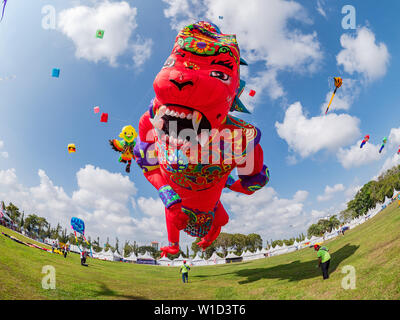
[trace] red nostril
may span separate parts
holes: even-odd
[[[171,79],[169,81],[175,85],[179,90],[182,90],[185,86],[190,85],[194,86],[193,85],[193,82],[191,81],[179,82],[175,80]]]

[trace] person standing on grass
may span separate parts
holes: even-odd
[[[84,250],[82,250],[81,253],[81,265],[86,266],[88,266],[86,263],[87,252]]]
[[[185,279],[187,284],[188,282],[188,273],[190,269],[191,268],[187,265],[186,264],[186,259],[185,261],[184,259],[183,264],[180,269],[181,274],[182,272],[182,277],[183,283],[185,283]]]
[[[324,280],[329,278],[328,270],[329,268],[331,257],[328,251],[329,251],[329,249],[325,247],[321,247],[319,244],[315,244],[314,246],[314,250],[317,251],[318,263],[318,267],[321,267],[322,271],[323,278]]]

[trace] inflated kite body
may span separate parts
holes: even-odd
[[[108,141],[114,150],[121,153],[119,158],[119,162],[127,163],[126,169],[125,169],[128,174],[130,171],[131,162],[134,157],[133,150],[136,144],[135,139],[137,136],[136,130],[130,125],[124,127],[119,135],[122,140],[113,139]]]
[[[181,230],[194,237],[202,238],[198,244],[204,251],[219,235],[222,227],[228,223],[229,217],[220,200],[222,190],[226,187],[234,191],[251,195],[269,182],[269,170],[263,163],[263,151],[259,143],[261,136],[260,130],[248,123],[227,113],[231,111],[248,112],[239,99],[245,84],[240,78],[240,65],[246,64],[240,57],[239,48],[235,36],[221,33],[218,27],[210,23],[201,21],[185,27],[178,34],[171,54],[156,77],[153,84],[156,96],[140,120],[139,127],[139,141],[134,150],[137,162],[143,170],[145,177],[158,191],[165,208],[169,245],[161,248],[163,256],[179,252],[179,238]],[[236,167],[239,179],[235,181],[230,174]]]
[[[80,249],[77,237],[76,232],[80,233],[90,249],[91,255],[93,257],[91,246],[87,240],[85,236],[85,224],[83,220],[79,218],[75,217],[72,217],[71,220],[71,228],[73,229],[75,237],[76,243],[76,244],[81,252],[83,251]]]

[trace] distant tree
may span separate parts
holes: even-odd
[[[116,239],[115,249],[119,254],[119,240],[117,236]]]
[[[233,235],[228,233],[220,233],[219,237],[213,242],[215,242],[215,246],[216,248],[220,248],[222,251],[224,256],[226,256],[228,252],[228,249],[232,247],[233,243]]]
[[[253,252],[254,252],[258,249],[262,249],[262,245],[263,241],[260,235],[258,234],[252,233],[246,236],[246,247]]]
[[[39,229],[38,233],[40,237],[44,237],[46,236],[46,232],[44,232],[44,227],[45,229],[48,225],[48,224],[47,220],[43,217],[38,217],[38,227]]]
[[[129,241],[125,241],[124,249],[123,249],[126,256],[128,256],[132,253],[134,249],[132,245],[129,244]]]
[[[23,211],[21,220],[20,221],[20,226],[19,224],[20,228],[23,228],[24,224],[24,211]]]
[[[21,214],[18,207],[14,205],[14,204],[10,202],[8,206],[5,209],[12,220],[16,223],[20,222],[19,219],[19,218],[21,215]]]
[[[335,229],[339,227],[341,223],[340,224],[340,220],[336,217],[338,216],[334,215],[329,218],[329,230],[327,230],[329,233],[333,231]]]
[[[245,248],[252,244],[251,238],[250,240],[249,237],[245,235],[237,233],[236,233],[231,236],[231,247],[236,255],[241,255]]]
[[[34,230],[38,228],[39,224],[40,217],[34,214],[30,214],[32,215],[28,215],[24,222],[24,228],[28,230],[29,232],[33,232]]]
[[[318,237],[323,235],[324,233],[324,226],[322,224],[318,223],[316,224],[312,224],[308,229],[308,236],[309,238],[313,236],[314,236]]]

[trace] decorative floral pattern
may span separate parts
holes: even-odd
[[[186,228],[184,230],[186,233],[194,237],[204,237],[208,233],[211,228],[214,217],[214,212],[216,211],[203,212],[197,209],[193,209],[186,207],[182,206],[182,212],[189,216],[189,221]]]
[[[240,53],[237,41],[235,35],[230,35],[222,34],[217,26],[207,22],[201,21],[195,24],[189,25],[183,28],[177,36],[176,42],[179,47],[194,54],[201,55],[212,56],[226,53],[233,57],[239,68],[240,60]]]

